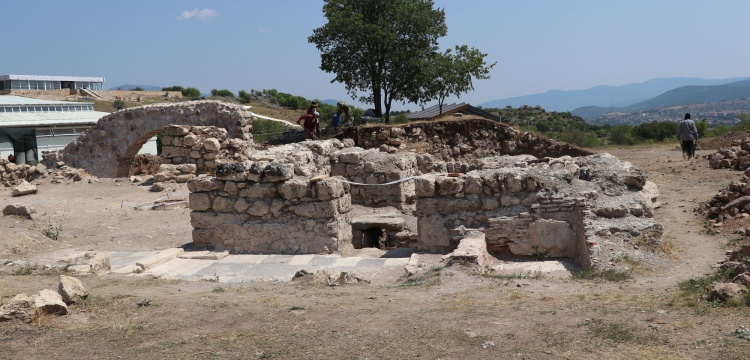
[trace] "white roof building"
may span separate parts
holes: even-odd
[[[38,162],[41,150],[54,150],[63,148],[87,129],[108,113],[94,110],[92,102],[75,102],[43,100],[17,96],[0,95],[0,156],[6,157],[13,153],[18,164]]]
[[[0,91],[5,90],[44,90],[69,89],[80,89],[103,90],[104,77],[87,77],[65,76],[26,75],[0,75]]]

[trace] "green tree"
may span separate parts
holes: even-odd
[[[188,87],[182,91],[182,95],[190,99],[191,100],[197,100],[201,98],[201,96],[200,91],[196,88],[192,87]]]
[[[251,99],[251,95],[244,90],[240,90],[238,93],[238,99],[240,102],[245,104],[250,103]]]
[[[486,65],[485,60],[486,54],[482,54],[479,50],[463,45],[455,47],[455,54],[450,48],[441,54],[435,54],[431,61],[431,65],[426,67],[421,80],[422,90],[416,93],[417,97],[412,99],[413,102],[425,103],[432,100],[438,100],[439,115],[442,113],[443,104],[448,96],[455,95],[460,98],[460,95],[474,89],[472,78],[483,79],[489,79],[489,71],[495,64]]]
[[[701,138],[705,137],[708,132],[709,126],[709,125],[706,118],[703,118],[701,121],[696,124],[696,126],[698,133],[699,138]]]
[[[324,0],[323,11],[328,23],[314,30],[308,41],[314,44],[321,53],[321,70],[335,74],[333,81],[343,83],[350,94],[361,101],[374,104],[376,115],[385,117],[388,123],[393,100],[400,101],[415,97],[419,90],[420,73],[426,69],[426,64],[438,50],[437,39],[447,34],[444,10],[433,8],[433,0]]]
[[[140,87],[136,87],[131,90],[133,91],[145,91]]]
[[[183,92],[185,89],[181,86],[174,86],[170,87],[164,87],[163,86],[162,91],[178,91]]]
[[[211,95],[214,96],[221,97],[225,97],[234,98],[234,96],[233,92],[230,91],[225,89],[221,90],[213,89],[211,91]]]

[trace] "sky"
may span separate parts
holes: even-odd
[[[124,84],[195,87],[205,94],[212,89],[227,89],[232,91],[272,89],[312,99],[343,100],[363,108],[373,107],[351,99],[342,83],[331,83],[334,75],[320,70],[320,52],[306,40],[314,30],[327,22],[322,12],[323,0],[138,0],[118,1],[0,0],[3,28],[1,32],[0,75],[100,76],[105,78],[105,89]],[[750,0],[630,0],[624,1],[578,0],[434,0],[435,6],[445,10],[448,35],[440,39],[441,50],[464,44],[486,53],[488,63],[496,62],[488,80],[474,80],[475,91],[450,98],[445,102],[466,102],[476,105],[489,101],[556,90],[579,90],[601,85],[620,85],[642,82],[655,78],[686,77],[718,79],[750,76],[748,39],[750,32]],[[417,105],[394,103],[393,110],[419,110]]]

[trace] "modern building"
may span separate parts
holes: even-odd
[[[7,159],[10,154],[14,154],[17,164],[39,162],[42,151],[62,149],[87,129],[108,113],[95,111],[91,102],[77,102],[42,100],[18,96],[0,95],[0,156]],[[156,142],[154,137],[142,147],[141,153],[149,153],[156,154]]]
[[[88,89],[96,91],[103,90],[104,77],[85,77],[63,76],[22,75],[0,75],[0,91],[5,90],[48,90],[71,89]]]

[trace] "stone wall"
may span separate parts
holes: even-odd
[[[30,182],[36,179],[47,176],[47,168],[42,164],[38,164],[34,166],[26,164],[18,164],[11,162],[4,158],[0,158],[0,184],[8,186],[16,185],[22,181],[26,181]]]
[[[314,179],[319,174],[314,163],[327,160],[332,150],[344,147],[340,141],[318,143],[297,144],[265,153],[250,160],[238,163],[226,163],[218,167],[216,176],[201,176],[188,182],[190,193],[191,223],[193,227],[193,241],[196,246],[229,250],[240,253],[269,253],[300,254],[337,252],[344,243],[351,247],[351,205],[350,186],[334,178]],[[300,163],[289,162],[295,158],[300,159]]]
[[[662,227],[651,220],[658,192],[641,171],[607,154],[572,158],[568,156],[542,159],[527,155],[490,157],[467,163],[453,161],[445,163],[427,154],[402,153],[396,154],[358,148],[337,140],[311,141],[251,152],[245,162],[228,162],[217,165],[216,177],[205,176],[189,181],[195,245],[253,253],[305,253],[332,252],[351,247],[362,247],[371,224],[384,223],[381,234],[403,234],[387,245],[416,247],[424,251],[445,252],[455,249],[465,229],[477,229],[485,233],[488,249],[495,254],[507,253],[520,256],[542,256],[571,258],[584,267],[608,264],[615,253],[632,251],[631,240],[637,237],[658,241]],[[402,211],[383,218],[358,220],[356,230],[351,227],[352,212],[352,204],[371,208],[396,207]],[[416,217],[416,235],[412,236],[395,217]],[[464,173],[433,173],[444,169],[469,170]]]
[[[209,126],[225,129],[228,137],[241,140],[250,144],[252,140],[252,113],[244,107],[213,101],[197,101],[174,104],[165,104],[151,105],[121,110],[103,117],[97,123],[59,152],[57,160],[62,160],[69,166],[86,169],[90,173],[99,177],[128,177],[130,167],[135,156],[144,143],[170,125]]]
[[[432,154],[435,158],[448,162],[458,160],[468,161],[492,156],[528,154],[536,157],[585,156],[593,154],[589,151],[528,132],[522,132],[502,123],[485,119],[464,119],[460,120],[444,120],[412,123],[401,126],[395,125],[391,126],[385,125],[344,128],[342,137],[354,138],[356,145],[367,149],[374,148],[387,152],[409,151]]]

